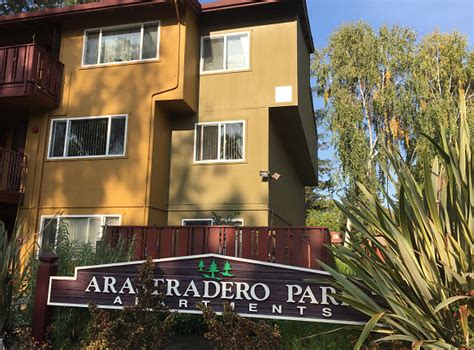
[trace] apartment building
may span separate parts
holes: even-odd
[[[106,0],[101,2],[0,17],[0,217],[10,228],[16,218],[25,233],[41,232],[39,243],[44,246],[54,242],[59,219],[67,223],[72,239],[93,242],[100,238],[103,225],[212,225],[216,216],[232,216],[237,225],[286,226],[304,225],[304,188],[317,182],[316,134],[309,78],[310,54],[313,50],[305,0],[225,0],[203,4],[193,0]]]

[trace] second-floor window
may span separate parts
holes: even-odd
[[[147,23],[87,30],[85,32],[85,38],[83,58],[83,66],[92,65],[118,63],[149,60],[158,58],[159,36],[159,22]]]
[[[201,72],[203,73],[242,70],[249,68],[249,33],[230,33],[232,34],[214,35],[207,37],[202,37],[201,48]]]
[[[244,160],[244,121],[233,121],[231,122],[216,122],[196,124],[195,149],[195,162],[201,162],[224,161],[239,161]]]
[[[76,158],[106,156],[123,156],[125,153],[126,135],[127,115],[116,115],[114,116],[108,116],[52,120],[48,158]]]

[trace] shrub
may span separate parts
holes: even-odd
[[[198,305],[199,309],[203,312],[203,317],[208,329],[204,336],[215,345],[218,349],[235,350],[247,349],[251,350],[258,349],[275,349],[279,348],[280,336],[280,332],[277,326],[272,327],[263,321],[253,321],[242,317],[235,313],[230,304],[225,303],[223,312],[221,317],[217,317],[210,307]]]
[[[165,346],[171,333],[175,320],[175,314],[170,313],[164,303],[164,293],[153,293],[157,290],[153,282],[155,265],[150,257],[139,270],[136,289],[137,297],[137,304],[133,306],[125,307],[123,311],[107,311],[92,305],[89,308],[92,318],[89,328],[90,342],[88,347],[95,348],[126,349],[160,349]]]
[[[110,247],[98,241],[96,247],[89,243],[81,243],[69,239],[68,227],[64,224],[60,224],[55,251],[58,255],[58,275],[73,275],[76,266],[89,265],[127,261],[131,259],[134,244],[128,246],[121,240],[116,247]],[[27,252],[30,256],[28,263],[23,266],[22,274],[18,279],[18,283],[14,283],[9,311],[9,331],[8,341],[16,347],[25,349],[34,348],[34,342],[31,336],[31,321],[37,270],[39,263],[36,257],[31,254],[33,249],[28,249]],[[50,330],[50,336],[53,341],[54,348],[63,349],[79,348],[81,341],[86,335],[87,325],[90,319],[89,310],[77,308],[56,308],[53,315],[53,324]],[[35,346],[47,347],[52,345],[48,343]]]
[[[28,263],[21,267],[21,261],[31,250],[29,246],[22,246],[18,228],[11,235],[7,233],[2,222],[0,222],[0,338],[11,338],[16,331],[15,316],[14,308],[11,307],[15,298],[15,291],[24,288],[23,283],[25,279],[25,273],[28,269]],[[0,341],[0,346],[2,345]]]
[[[112,247],[101,242],[97,242],[95,246],[90,243],[82,243],[69,239],[69,234],[67,225],[60,222],[58,230],[56,246],[54,250],[58,256],[58,275],[63,276],[72,276],[76,266],[83,266],[126,261],[132,260],[133,244],[127,245],[125,241],[120,241],[116,247]],[[69,349],[81,347],[81,342],[87,338],[87,325],[92,317],[87,309],[62,307],[56,309],[54,313],[51,334],[55,348],[62,349]]]

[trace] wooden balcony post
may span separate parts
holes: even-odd
[[[32,320],[32,333],[35,340],[40,343],[46,339],[46,334],[51,323],[51,316],[52,308],[47,306],[49,283],[50,276],[55,276],[57,273],[57,264],[58,256],[53,253],[40,254],[39,259],[40,263],[38,268],[34,301]]]

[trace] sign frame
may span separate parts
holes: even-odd
[[[282,269],[298,272],[309,273],[321,277],[331,277],[330,273],[325,271],[275,263],[261,261],[223,255],[212,253],[207,254],[203,254],[175,257],[153,259],[152,261],[156,264],[194,259],[222,259],[244,263]],[[88,308],[90,304],[84,304],[60,302],[51,301],[51,294],[53,281],[77,281],[78,275],[81,270],[105,268],[135,265],[141,266],[146,260],[138,260],[140,261],[121,262],[95,265],[81,266],[75,267],[74,276],[50,276],[48,285],[47,302],[47,306],[74,307]],[[329,318],[319,317],[299,317],[275,315],[269,315],[252,313],[238,312],[236,313],[243,317],[263,319],[288,320],[293,321],[310,322],[351,325],[363,325],[367,323],[363,321],[337,320]],[[198,310],[190,310],[169,308],[169,312],[173,312],[193,314],[203,314]],[[103,305],[97,305],[98,308],[113,310],[121,310],[127,306]],[[218,316],[223,312],[214,310]],[[309,280],[305,278],[303,281]],[[349,308],[351,306],[343,306]],[[344,307],[340,305],[337,307]]]

